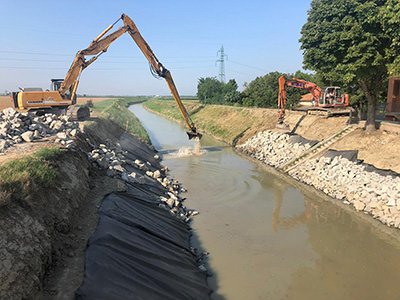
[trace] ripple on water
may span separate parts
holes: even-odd
[[[220,160],[212,156],[212,153],[202,150],[204,156],[188,155],[183,155],[178,152],[166,154],[163,158],[175,162],[173,167],[175,175],[182,180],[185,178],[196,178],[196,182],[194,183],[189,180],[185,185],[189,190],[192,190],[191,183],[196,184],[192,189],[198,189],[198,183],[201,182],[202,188],[202,197],[206,197],[214,203],[219,204],[240,202],[242,203],[253,198],[251,196],[260,192],[261,188],[259,181],[254,179],[252,175],[252,171],[244,169],[239,169],[233,164],[221,164]],[[170,166],[170,161],[166,163]]]

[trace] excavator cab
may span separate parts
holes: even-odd
[[[331,87],[326,87],[323,95],[319,102],[319,106],[339,106],[348,105],[348,96],[344,95],[341,94],[340,87],[334,86],[329,86]]]
[[[58,91],[61,85],[64,80],[62,79],[51,79],[51,89],[49,90],[54,91]]]
[[[51,91],[58,91],[60,88],[64,80],[65,79],[51,79]],[[66,98],[70,100],[71,98],[72,91],[72,87],[68,89],[65,94]],[[73,105],[77,104],[76,103],[76,96],[75,96],[72,102]]]

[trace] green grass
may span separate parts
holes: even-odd
[[[180,97],[182,101],[182,102],[191,103],[200,103],[200,101],[197,97],[193,96],[182,96]],[[168,101],[174,102],[175,101],[173,97],[174,96],[164,96],[160,97],[157,97],[151,98],[155,100]]]
[[[41,148],[31,156],[26,157],[8,162],[0,166],[0,207],[13,198],[18,199],[25,199],[35,191],[36,191],[37,187],[50,187],[54,185],[56,180],[57,174],[55,168],[52,163],[60,159],[63,154],[59,148]]]
[[[53,148],[41,148],[34,153],[34,157],[47,161],[51,161],[50,162],[58,160],[63,154],[63,153],[60,149],[56,147],[51,147]]]
[[[101,114],[101,116],[108,118],[116,123],[128,132],[136,136],[143,141],[150,144],[150,139],[146,131],[140,122],[134,114],[129,111],[128,107],[132,104],[142,102],[147,100],[147,97],[134,97],[132,98],[108,99],[94,104],[93,109]]]
[[[268,129],[275,126],[276,121],[272,121],[276,116],[276,111],[265,109],[252,109],[243,107],[239,107],[218,105],[203,105],[202,103],[190,101],[182,101],[185,107],[199,132],[206,132],[228,143],[232,144],[236,139],[240,135],[249,128],[258,131]],[[160,100],[160,98],[153,98],[142,105],[150,110],[159,114],[176,120],[183,123],[183,119],[176,104],[171,100]]]
[[[93,104],[93,109],[99,112],[101,112],[114,103],[116,103],[120,105],[120,106],[129,107],[129,105],[145,101],[149,98],[146,97],[127,97],[129,98],[111,99],[104,100],[100,102],[98,102]]]

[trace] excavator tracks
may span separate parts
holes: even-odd
[[[90,109],[86,106],[75,106],[68,108],[68,109],[65,114],[73,120],[78,121],[87,120],[90,116]]]

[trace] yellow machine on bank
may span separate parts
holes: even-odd
[[[69,70],[64,79],[52,79],[51,90],[43,91],[40,89],[23,89],[19,92],[13,92],[11,96],[13,100],[15,108],[24,110],[41,109],[52,109],[67,110],[67,114],[76,119],[81,119],[89,116],[89,109],[86,107],[79,107],[67,108],[70,106],[76,104],[76,93],[81,72],[96,60],[102,54],[106,52],[111,43],[127,32],[128,32],[149,62],[152,74],[157,78],[164,78],[167,83],[177,105],[189,130],[188,133],[189,139],[199,138],[200,139],[202,135],[198,133],[180,98],[170,72],[159,62],[149,46],[139,32],[133,21],[127,15],[123,14],[118,20],[103,31],[99,36],[95,38],[87,48],[78,52]],[[120,19],[125,25],[110,34],[106,35]],[[92,56],[90,59],[86,60],[85,56]]]

